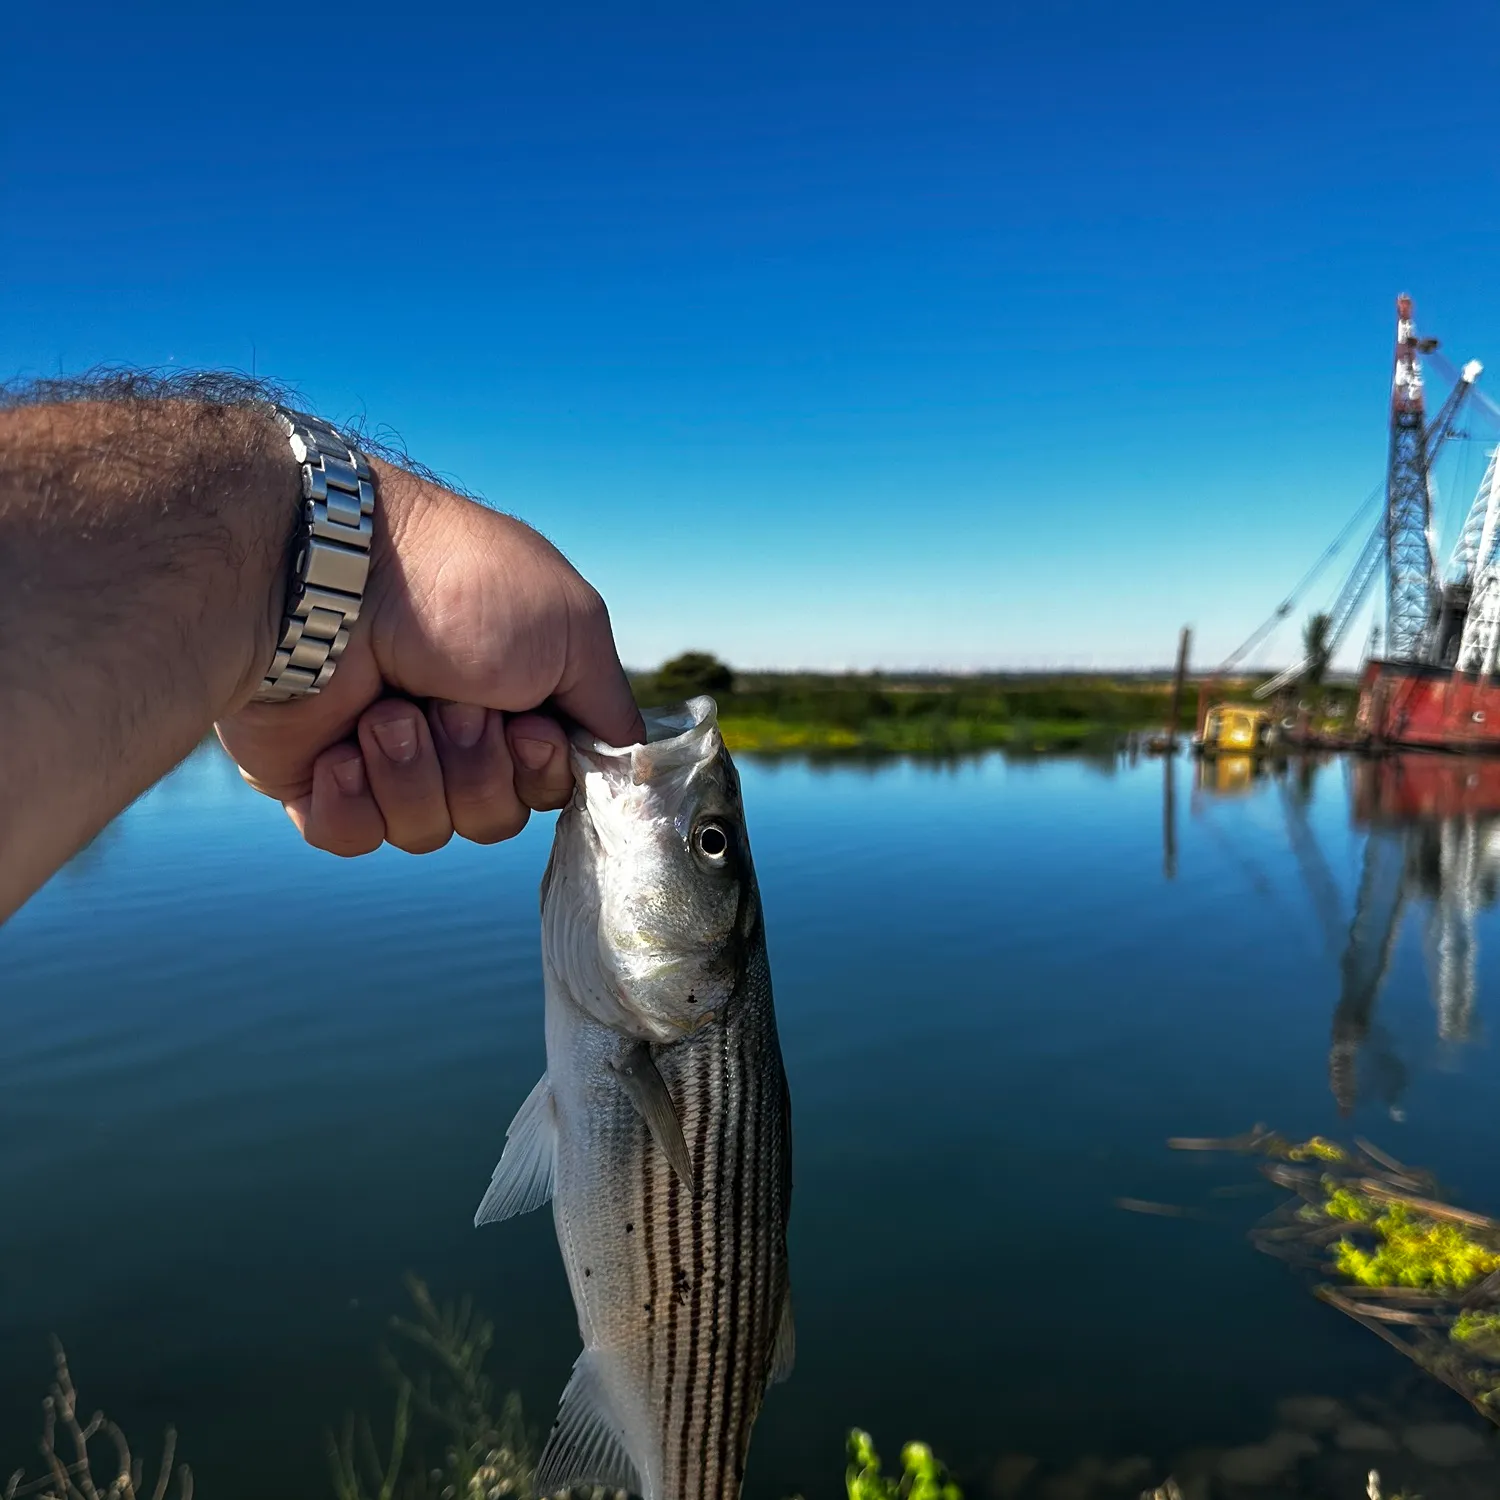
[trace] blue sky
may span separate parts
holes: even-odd
[[[641,666],[693,645],[747,666],[1163,664],[1182,622],[1197,627],[1201,661],[1220,658],[1265,615],[1382,472],[1394,294],[1405,289],[1454,359],[1489,356],[1500,387],[1500,147],[1491,100],[1500,50],[1500,10],[1483,4],[1048,4],[727,6],[96,6],[16,9],[0,54],[0,374],[79,369],[100,361],[249,368],[295,383],[318,411],[392,425],[418,456],[543,528],[607,594],[626,661]]]

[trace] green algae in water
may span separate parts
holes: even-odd
[[[1373,1199],[1343,1187],[1332,1189],[1321,1210],[1326,1216],[1355,1223],[1374,1225],[1381,1214]],[[1317,1215],[1317,1209],[1309,1208],[1306,1214],[1314,1219]]]
[[[901,1451],[902,1473],[889,1479],[882,1472],[880,1459],[869,1433],[857,1428],[850,1431],[847,1441],[846,1489],[848,1500],[962,1500],[962,1493],[926,1443],[908,1442]]]
[[[1343,1162],[1348,1160],[1348,1154],[1342,1147],[1319,1136],[1315,1136],[1300,1144],[1286,1149],[1286,1159],[1296,1162],[1318,1160],[1328,1162]]]
[[[1466,1309],[1456,1319],[1450,1331],[1450,1338],[1456,1342],[1466,1346],[1475,1354],[1493,1361],[1500,1361],[1500,1313]]]
[[[1345,1236],[1333,1246],[1333,1268],[1348,1281],[1367,1288],[1406,1288],[1462,1292],[1500,1268],[1500,1253],[1454,1224],[1421,1212],[1409,1202],[1397,1198],[1381,1204],[1367,1194],[1337,1183],[1329,1176],[1322,1179],[1327,1196],[1321,1205],[1308,1204],[1299,1215],[1306,1223],[1328,1218],[1367,1228],[1375,1238],[1374,1247],[1364,1248]]]
[[[1176,1149],[1238,1152],[1268,1158],[1260,1172],[1292,1195],[1252,1231],[1252,1242],[1262,1251],[1329,1278],[1313,1288],[1316,1296],[1369,1330],[1473,1405],[1483,1416],[1500,1425],[1500,1221],[1440,1201],[1438,1185],[1430,1173],[1408,1167],[1358,1137],[1351,1149],[1317,1136],[1297,1145],[1259,1125],[1242,1136],[1223,1140],[1180,1138],[1170,1143]]]
[[[1465,1291],[1500,1267],[1500,1256],[1453,1224],[1437,1221],[1415,1214],[1407,1204],[1397,1201],[1369,1225],[1379,1240],[1374,1250],[1363,1249],[1345,1237],[1334,1246],[1334,1265],[1337,1271],[1355,1284],[1366,1287],[1403,1287],[1442,1291]]]

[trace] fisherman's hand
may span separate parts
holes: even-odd
[[[636,743],[644,729],[619,660],[604,603],[561,554],[528,526],[374,459],[378,482],[377,524],[365,602],[334,675],[318,696],[271,705],[248,704],[218,725],[221,740],[252,787],[280,801],[309,844],[347,857],[372,851],[385,841],[414,854],[436,850],[455,834],[485,844],[516,835],[532,811],[562,807],[573,790],[566,735],[554,710],[613,745]]]

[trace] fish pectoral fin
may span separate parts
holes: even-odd
[[[791,1375],[795,1363],[796,1343],[791,1294],[789,1285],[784,1294],[775,1342],[773,1347],[768,1386],[783,1382]]]
[[[626,1447],[624,1426],[609,1400],[596,1351],[586,1349],[577,1361],[560,1403],[557,1417],[539,1461],[533,1483],[534,1492],[543,1496],[583,1484],[597,1484],[639,1496],[645,1493],[641,1474]]]
[[[523,1214],[545,1204],[552,1196],[556,1143],[556,1123],[553,1098],[548,1077],[545,1073],[520,1107],[507,1130],[506,1143],[488,1189],[475,1215],[475,1227]]]
[[[675,1103],[651,1055],[648,1044],[641,1042],[632,1047],[621,1061],[611,1064],[635,1107],[646,1123],[653,1139],[690,1193],[695,1189],[694,1171]]]

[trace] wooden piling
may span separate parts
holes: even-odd
[[[1176,750],[1181,702],[1187,669],[1191,632],[1189,627],[1185,626],[1181,630],[1170,707],[1170,715],[1166,730],[1169,749]]]

